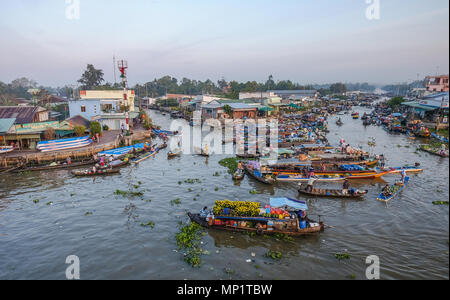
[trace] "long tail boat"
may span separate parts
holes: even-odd
[[[308,209],[306,202],[287,198],[274,198],[269,200],[272,208],[283,208],[287,207],[291,217],[285,219],[265,217],[263,214],[257,217],[236,217],[229,215],[223,215],[214,216],[214,219],[207,219],[207,217],[203,217],[199,214],[187,213],[192,222],[196,223],[205,228],[210,229],[245,233],[250,232],[262,235],[274,235],[281,234],[289,236],[300,236],[317,234],[324,231],[326,225],[319,220],[319,222],[313,221],[306,217],[305,220],[301,220],[297,217],[298,211],[302,211],[306,212]]]
[[[281,175],[277,176],[276,181],[281,182],[294,182],[305,183],[309,181],[309,178],[301,176],[295,175]],[[337,182],[341,182],[345,180],[345,177],[338,176],[336,177],[317,177],[317,176],[313,178],[315,178],[317,183]]]
[[[154,152],[149,152],[146,154],[138,158],[133,161],[134,164],[138,164],[142,162],[143,161],[155,156],[160,150],[160,149],[161,148],[157,147]]]
[[[88,165],[92,165],[95,164],[95,160],[86,160],[88,161],[77,162],[69,164],[66,163],[54,165],[35,166],[33,167],[25,167],[13,170],[12,172],[15,173],[27,172],[42,171],[49,171],[53,170],[70,169],[77,168]]]
[[[314,189],[311,191],[306,191],[306,189],[302,188],[301,187],[298,191],[299,193],[308,195],[312,196],[323,197],[344,198],[360,198],[368,193],[368,191],[357,191],[353,193],[346,193],[345,194],[343,190],[323,189]]]
[[[98,170],[98,171],[94,173],[89,170],[81,171],[72,171],[72,174],[77,177],[84,177],[103,176],[115,174],[119,174],[120,172],[120,170],[116,169],[108,169],[106,170]]]

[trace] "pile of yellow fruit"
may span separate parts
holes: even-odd
[[[214,215],[224,215],[224,209],[227,208],[230,210],[230,215],[238,217],[255,217],[259,216],[260,210],[260,204],[256,202],[233,201],[228,200],[216,201],[214,209]]]

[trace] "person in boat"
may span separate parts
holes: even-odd
[[[206,218],[208,215],[209,214],[208,207],[205,206],[201,211],[200,214],[200,216]]]
[[[385,159],[384,154],[381,154],[380,157],[379,162],[380,160],[380,165],[381,169],[384,169],[385,167]]]
[[[346,196],[349,192],[350,188],[350,182],[346,179],[343,184],[343,192]]]
[[[440,155],[443,156],[447,154],[446,149],[446,148],[445,144],[442,144],[439,152]]]
[[[382,192],[385,197],[389,197],[393,195],[392,194],[390,191],[390,187],[391,186],[387,185],[382,189]]]
[[[405,184],[407,175],[406,172],[406,170],[403,166],[401,173],[401,183],[404,184]]]
[[[238,165],[238,169],[243,169],[243,166],[242,161],[239,161]]]
[[[72,164],[71,159],[71,157],[70,156],[66,158],[68,159],[65,161],[67,161],[67,165],[71,165]]]
[[[101,157],[100,160],[100,166],[102,167],[106,166],[105,165],[104,157]]]
[[[310,177],[307,184],[306,191],[306,192],[311,193],[313,191],[313,187],[316,180],[315,178],[311,177]]]

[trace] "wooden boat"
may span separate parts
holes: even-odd
[[[319,222],[314,221],[306,217],[301,221],[298,216],[298,211],[306,212],[308,209],[306,202],[293,199],[283,198],[275,198],[270,200],[271,208],[285,208],[290,217],[284,219],[267,217],[262,214],[256,217],[236,217],[228,215],[218,215],[208,221],[207,219],[199,214],[187,213],[192,222],[196,223],[205,228],[236,232],[249,232],[264,235],[270,235],[279,234],[291,236],[298,236],[316,234],[324,231],[325,224],[319,220]],[[300,226],[301,222],[305,226]]]
[[[252,168],[246,165],[244,165],[245,171],[253,178],[262,183],[267,184],[273,184],[275,181],[276,180],[272,177],[268,175],[264,176],[260,171]]]
[[[365,179],[375,179],[380,178],[384,176],[393,172],[394,171],[390,170],[388,171],[380,172],[376,172],[376,174],[368,175],[353,175],[347,176],[344,178],[350,180]]]
[[[86,161],[78,162],[70,164],[70,165],[66,163],[55,165],[46,165],[42,166],[26,167],[17,169],[12,171],[12,172],[17,173],[25,172],[44,171],[58,170],[65,169],[69,169],[76,168],[88,165],[94,165],[96,161],[92,160],[88,160]]]
[[[95,173],[91,173],[93,172],[91,170],[79,171],[72,171],[72,174],[75,176],[80,177],[84,177],[103,176],[115,174],[119,174],[120,172],[120,170],[116,169],[108,169],[106,170],[99,170]]]
[[[245,169],[240,169],[238,168],[233,175],[233,180],[242,180],[245,176]]]
[[[236,154],[236,157],[244,159],[254,158],[258,158],[262,156],[259,154]]]
[[[153,157],[158,153],[160,149],[158,148],[156,148],[154,152],[148,152],[148,153],[141,156],[133,161],[134,164],[138,164],[152,157]]]
[[[310,178],[300,176],[296,175],[281,175],[277,176],[276,181],[281,182],[293,182],[306,183],[308,182]],[[319,177],[317,176],[313,178],[315,178],[317,183],[324,183],[341,182],[345,180],[345,178],[341,176],[333,177]]]
[[[401,191],[408,185],[409,181],[410,178],[408,177],[405,178],[405,183],[400,186],[400,188],[397,182],[395,186],[399,187],[398,190],[396,191],[392,194],[388,196],[384,195],[384,193],[382,193],[378,196],[377,200],[382,202],[386,202],[386,203],[398,196]]]
[[[418,149],[420,150],[428,153],[434,155],[439,156],[445,158],[449,156],[448,153],[448,152],[444,154],[440,153],[440,150],[437,150],[429,148],[425,146],[422,146]]]
[[[263,230],[259,230],[255,228],[241,228],[233,226],[225,225],[209,225],[205,218],[200,216],[200,214],[187,213],[192,222],[196,223],[201,226],[208,229],[213,229],[234,232],[240,232],[242,233],[251,232],[262,235],[277,235],[297,236],[312,235],[317,234],[324,231],[325,225],[323,222],[316,223],[318,226],[301,229],[297,229],[296,231],[278,230],[272,230],[272,231],[261,229]],[[266,223],[271,222],[271,219],[261,218],[236,218],[236,220],[240,220],[242,222],[253,222]],[[229,219],[226,217],[221,217],[224,219]]]
[[[342,190],[324,189],[314,189],[310,192],[303,188],[300,188],[302,189],[298,189],[299,193],[308,195],[312,196],[323,197],[346,198],[360,198],[368,193],[368,191],[358,191],[352,194],[350,193],[345,194]]]
[[[180,151],[174,153],[170,151],[168,154],[168,157],[169,159],[177,157],[181,155],[182,154],[182,150],[178,150]]]
[[[424,170],[418,167],[414,166],[407,166],[403,167],[390,168],[380,169],[376,169],[380,171],[385,171],[389,170],[391,171],[390,174],[398,174],[402,172],[402,169],[405,169],[405,172],[408,173],[422,173]]]

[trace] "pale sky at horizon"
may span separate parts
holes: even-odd
[[[375,84],[397,83],[415,80],[430,75],[449,74],[449,0],[381,0],[381,20],[366,20],[365,12],[368,5],[365,0],[172,0],[80,0],[80,20],[66,19],[66,0],[14,0],[1,3],[0,34],[3,38],[0,50],[0,81],[7,82],[19,77],[28,77],[45,86],[59,86],[76,83],[88,63],[103,70],[107,81],[114,82],[112,56],[128,60],[130,84],[143,83],[169,74],[181,80],[184,77],[201,80],[209,79],[216,81],[221,78],[242,81],[255,80],[263,83],[271,73],[277,81],[287,79],[303,84],[342,82],[367,82]]]

